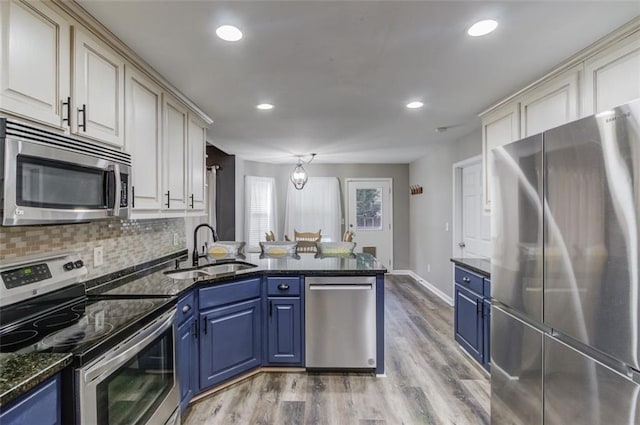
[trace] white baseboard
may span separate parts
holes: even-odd
[[[423,286],[445,302],[449,305],[453,307],[454,303],[453,299],[438,288],[418,275],[412,270],[396,270],[391,274],[402,275],[407,275],[411,277]]]

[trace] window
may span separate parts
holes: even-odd
[[[245,239],[248,251],[259,251],[259,242],[265,240],[265,233],[272,231],[277,232],[276,199],[275,182],[274,178],[265,177],[245,176],[245,205],[246,209],[245,218],[245,229],[246,235]]]
[[[300,232],[316,232],[321,229],[322,241],[340,241],[342,233],[342,212],[339,180],[334,177],[310,177],[303,190],[296,190],[292,184],[288,184],[285,220],[285,234],[292,238],[294,229]]]

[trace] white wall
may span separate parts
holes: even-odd
[[[407,269],[409,265],[409,164],[323,164],[315,162],[304,166],[310,176],[324,177],[329,176],[339,178],[344,202],[345,178],[393,178],[394,238],[393,242],[394,258],[394,269]],[[236,234],[238,240],[244,240],[244,176],[249,175],[275,178],[278,201],[277,210],[279,221],[279,227],[276,231],[278,238],[282,237],[283,231],[287,185],[291,184],[288,178],[295,165],[289,164],[274,164],[246,161],[236,158]],[[347,209],[343,204],[343,213]]]
[[[409,203],[410,224],[409,249],[410,256],[409,268],[451,298],[453,296],[452,265],[449,261],[452,255],[453,195],[452,168],[454,163],[481,154],[481,131],[478,129],[470,134],[454,142],[437,144],[424,156],[409,165],[410,184],[424,186],[423,194],[410,196]],[[449,231],[445,230],[446,223],[449,223]],[[430,272],[426,271],[430,264]]]

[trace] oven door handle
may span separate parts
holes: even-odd
[[[113,349],[98,360],[84,372],[83,376],[84,382],[88,383],[104,376],[107,376],[132,357],[132,355],[139,351],[158,337],[173,325],[176,313],[176,308],[166,313],[146,328],[127,340],[121,345]]]

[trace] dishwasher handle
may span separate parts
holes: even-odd
[[[315,291],[344,290],[373,290],[373,284],[310,284],[308,290]]]

